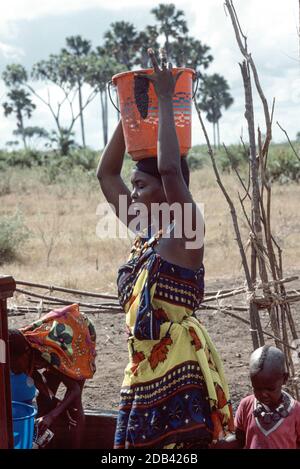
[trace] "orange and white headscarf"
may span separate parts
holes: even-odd
[[[82,380],[92,378],[96,370],[95,363],[96,352],[95,348],[96,344],[96,333],[93,325],[86,315],[80,313],[78,304],[73,304],[52,311],[30,325],[21,329],[20,330],[32,348],[38,350],[43,358],[52,366],[64,374],[76,380]]]

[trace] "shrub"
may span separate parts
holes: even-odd
[[[230,145],[226,147],[227,152],[223,146],[217,150],[216,157],[217,162],[220,166],[223,172],[229,172],[233,169],[239,169],[247,163],[249,159],[247,152],[243,146],[244,145]]]
[[[189,167],[191,171],[200,169],[204,166],[208,164],[209,164],[210,160],[206,146],[197,145],[197,146],[192,147],[189,152],[188,155],[187,159]]]
[[[95,170],[97,166],[99,158],[100,152],[95,151],[88,148],[84,148],[86,149],[79,149],[73,150],[67,158],[72,166],[80,166],[89,171],[90,170]]]
[[[12,216],[0,216],[0,264],[3,264],[5,262],[10,262],[16,259],[19,250],[24,244],[27,240],[29,235],[28,231],[25,227],[21,215],[18,213]]]
[[[270,147],[268,163],[268,170],[269,176],[272,181],[276,181],[283,183],[293,181],[300,182],[300,161],[296,157],[291,148],[283,145]]]
[[[11,177],[8,173],[8,171],[3,170],[3,171],[0,177],[0,197],[11,193]],[[1,173],[1,169],[0,167],[0,171]]]

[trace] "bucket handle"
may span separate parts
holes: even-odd
[[[200,79],[200,74],[196,73],[195,80],[194,78],[193,83],[196,82],[195,89],[193,91],[192,99],[193,101],[195,97],[198,90],[199,83]],[[193,87],[194,89],[194,84]]]
[[[108,92],[111,103],[118,112],[120,113],[120,109],[116,106],[112,98],[111,93],[111,87],[113,83],[111,79],[107,84]],[[194,99],[198,90],[198,89],[200,78],[199,74],[196,74],[196,78],[192,81],[196,82],[195,88],[193,91],[192,100]]]
[[[113,83],[111,79],[107,84],[108,91],[109,97],[110,100],[115,109],[120,113],[120,109],[116,106],[112,98],[111,93],[111,87]]]

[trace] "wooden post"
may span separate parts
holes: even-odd
[[[13,449],[14,446],[13,441],[12,416],[10,379],[10,369],[8,347],[8,333],[7,310],[7,298],[12,297],[14,293],[16,286],[14,279],[9,276],[0,277],[0,449]]]

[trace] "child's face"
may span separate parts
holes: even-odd
[[[11,356],[10,359],[10,366],[13,373],[16,374],[27,373],[28,375],[28,371],[30,368],[30,355],[29,351],[17,356]]]
[[[260,371],[257,375],[251,376],[251,380],[254,394],[257,400],[263,404],[267,405],[269,407],[276,407],[280,402],[281,398],[282,386],[286,381],[287,378],[285,374],[278,376],[271,376]]]

